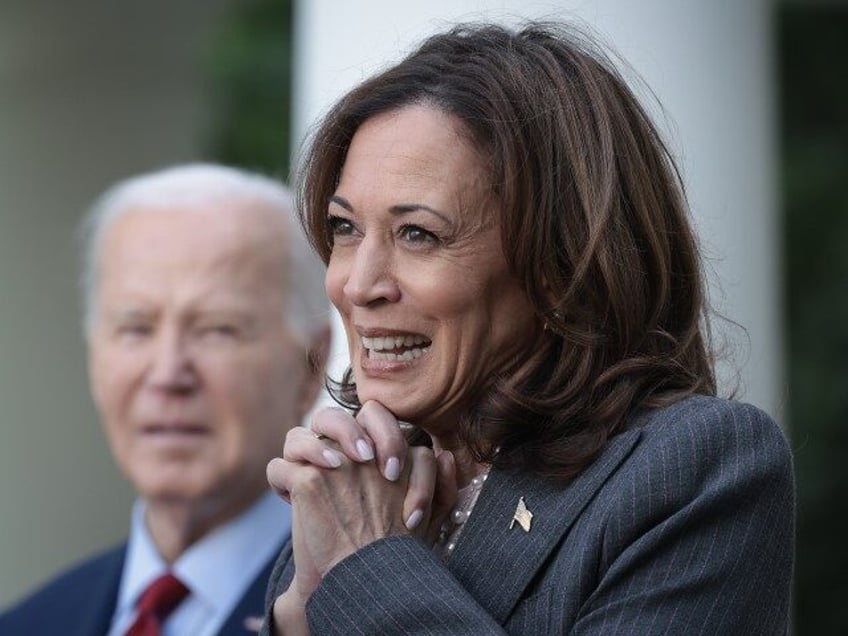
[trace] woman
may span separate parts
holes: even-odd
[[[790,453],[776,424],[754,407],[718,399],[706,335],[704,290],[699,257],[677,171],[653,124],[607,59],[575,35],[553,26],[533,24],[517,32],[495,26],[462,26],[429,39],[405,60],[354,89],[329,112],[310,146],[301,191],[305,226],[328,267],[326,287],[345,324],[352,364],[337,394],[353,413],[329,409],[287,438],[284,457],[269,464],[269,481],[293,503],[293,541],[272,577],[267,628],[282,634],[518,633],[522,634],[785,633],[793,548],[793,485]]]

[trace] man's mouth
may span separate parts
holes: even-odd
[[[409,361],[419,358],[428,352],[431,343],[429,339],[419,334],[410,334],[405,335],[374,337],[361,336],[361,342],[366,351],[367,357],[372,360],[403,361]]]
[[[146,435],[153,436],[179,437],[182,436],[201,436],[206,435],[210,432],[206,426],[180,422],[157,422],[144,425],[141,432]]]

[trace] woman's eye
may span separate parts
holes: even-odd
[[[329,215],[327,221],[329,232],[332,237],[343,236],[347,236],[352,234],[354,230],[353,224],[347,219],[339,216]]]
[[[435,244],[439,242],[438,238],[435,234],[416,225],[404,225],[400,231],[401,237],[405,240],[412,243],[430,243]]]

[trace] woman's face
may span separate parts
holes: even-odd
[[[360,126],[352,140],[338,186],[327,210],[333,245],[326,280],[327,293],[340,312],[345,325],[359,400],[378,400],[400,418],[418,424],[438,436],[452,431],[458,417],[472,407],[479,390],[526,357],[538,325],[526,296],[509,271],[502,251],[497,198],[492,194],[485,166],[461,132],[461,122],[433,107],[415,105],[375,116]]]

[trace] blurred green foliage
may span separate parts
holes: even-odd
[[[796,634],[844,634],[848,628],[848,556],[844,541],[848,536],[848,85],[843,74],[848,56],[848,6],[796,5],[782,7],[779,16],[780,93],[782,116],[782,194],[784,205],[784,233],[791,428],[796,459],[799,506],[796,578]]]
[[[290,108],[292,53],[292,2],[288,0],[246,0],[234,4],[232,13],[213,36],[203,64],[206,71],[209,104],[212,112],[212,123],[207,135],[207,156],[216,161],[288,180],[290,152]]]

